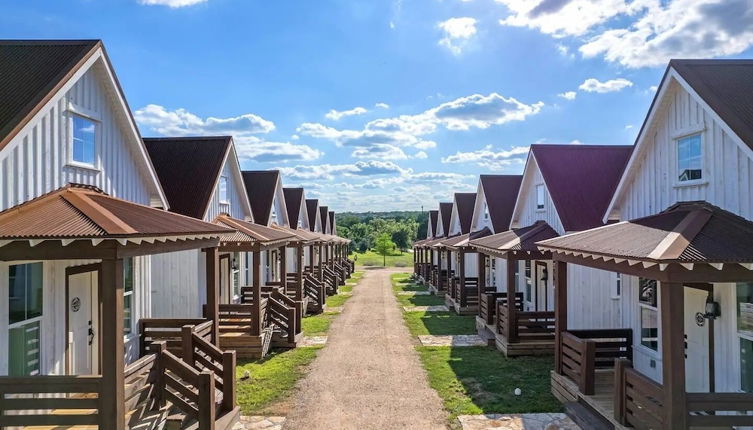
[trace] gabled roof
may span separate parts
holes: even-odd
[[[222,238],[222,242],[227,243],[251,243],[258,242],[264,246],[282,245],[290,241],[296,239],[292,233],[271,227],[233,218],[227,215],[220,215],[212,222],[214,224],[236,230],[235,232],[227,234]]]
[[[475,207],[476,193],[455,193],[455,203],[461,229],[461,234],[466,234],[470,232],[474,208]]]
[[[253,214],[255,222],[263,225],[267,225],[269,221],[281,173],[277,170],[268,170],[266,171],[243,171],[242,173],[246,190]]]
[[[502,232],[508,230],[511,222],[516,201],[522,180],[522,175],[480,175],[480,182],[483,189],[485,199],[488,206],[489,215],[495,232]]]
[[[292,228],[297,228],[300,216],[301,206],[304,202],[304,188],[283,188],[289,224]]]
[[[64,41],[42,40],[7,40],[0,42],[0,112],[0,150],[13,136],[18,130],[53,93],[64,84],[77,69],[101,46],[100,40],[76,40]]]
[[[201,221],[196,219],[109,196],[96,187],[84,185],[72,184],[0,212],[0,240],[29,239],[71,239],[126,238],[200,235],[211,234],[217,237],[222,233],[232,232],[232,230]]]
[[[319,206],[318,199],[306,199],[306,208],[309,220],[309,227],[311,231],[316,231],[316,221],[319,216],[319,209],[318,211]]]
[[[579,231],[603,225],[602,218],[607,208],[632,151],[633,146],[601,145],[567,145],[535,144],[531,147],[531,155],[536,161],[565,231]]]
[[[217,184],[224,164],[232,144],[232,138],[228,136],[216,136],[214,137],[174,137],[144,138],[143,140],[168,200],[170,211],[203,220]]]
[[[538,221],[533,224],[525,227],[510,230],[481,238],[473,239],[470,241],[470,245],[484,252],[490,252],[498,254],[510,252],[538,252],[536,242],[547,239],[553,238],[558,236],[556,231],[544,221]]]
[[[446,239],[435,245],[435,247],[442,247],[447,248],[456,249],[469,246],[471,240],[485,237],[491,235],[492,231],[488,227],[484,227],[483,229],[473,232],[454,236],[448,239]]]
[[[429,223],[431,230],[429,233],[431,235],[426,239],[428,239],[432,238],[436,236],[438,217],[439,210],[430,210],[429,213]]]
[[[331,234],[336,236],[337,235],[336,230],[336,223],[335,212],[333,211],[329,211],[328,216],[329,214],[329,226],[331,231],[330,232]]]
[[[440,217],[443,227],[443,236],[447,237],[449,233],[450,221],[453,209],[454,203],[444,202],[439,203],[439,213]]]
[[[329,224],[328,207],[329,206],[319,206],[320,215],[322,226],[322,232],[326,234],[331,234],[331,225]]]

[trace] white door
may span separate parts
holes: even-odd
[[[686,349],[685,354],[686,387],[688,392],[709,392],[709,321],[703,317],[708,292],[696,288],[684,287],[684,296],[685,318],[684,325]]]
[[[67,310],[68,329],[70,374],[77,375],[98,374],[99,370],[98,361],[98,332],[99,327],[98,314],[98,275],[96,271],[88,272],[70,275],[68,279],[69,284]]]

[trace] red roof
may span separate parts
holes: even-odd
[[[633,146],[600,145],[562,145],[536,144],[531,146],[531,154],[536,160],[565,231],[580,231],[603,225],[603,218],[632,151]]]
[[[279,170],[270,170],[268,171],[243,171],[242,174],[247,194],[251,207],[255,223],[267,225],[269,222],[277,186],[280,174]]]
[[[494,232],[501,232],[509,230],[515,204],[522,180],[522,175],[480,175],[480,182],[482,186]]]
[[[457,211],[461,228],[461,234],[465,234],[469,233],[472,222],[472,218],[474,210],[476,198],[476,193],[455,193],[455,203],[457,206]]]
[[[227,215],[219,215],[213,222],[214,224],[237,230],[235,233],[229,234],[223,237],[222,241],[230,243],[260,242],[266,246],[277,244],[283,245],[294,238],[293,234],[289,232],[246,221],[233,218]]]
[[[436,236],[436,232],[438,220],[438,210],[430,210],[429,213],[429,220],[431,228],[430,235],[427,239],[432,238]]]
[[[441,219],[443,226],[444,233],[443,237],[447,237],[449,233],[448,231],[449,229],[450,220],[454,203],[443,202],[439,204],[439,211]]]

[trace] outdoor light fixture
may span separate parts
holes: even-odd
[[[713,299],[710,293],[705,304],[705,312],[704,317],[710,320],[713,320],[719,317],[721,314],[720,304]]]

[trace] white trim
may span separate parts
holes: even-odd
[[[100,113],[83,107],[77,104],[70,100],[67,100],[66,105],[66,111],[74,114],[88,119],[100,123],[102,122],[101,114]]]

